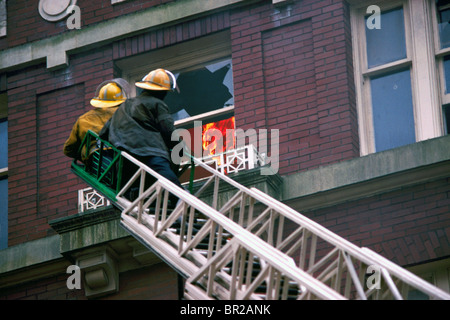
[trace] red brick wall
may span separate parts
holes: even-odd
[[[67,28],[66,23],[67,18],[57,22],[50,22],[43,19],[38,12],[39,0],[15,0],[13,1],[7,1],[7,37],[0,39],[0,50],[4,49],[8,47],[12,47],[33,41],[47,38],[59,34],[73,31]],[[130,0],[113,5],[111,4],[111,0],[101,0],[97,1],[83,0],[78,0],[76,5],[80,8],[81,20],[81,28],[95,24],[103,21],[151,7],[166,4],[174,0]]]
[[[295,1],[290,7],[275,8],[269,0],[234,10],[230,18],[227,12],[215,14],[193,21],[133,37],[116,42],[113,47],[113,58],[117,59],[189,39],[227,28],[231,25],[237,126],[244,129],[265,127],[280,130],[280,174],[288,174],[359,156],[356,116],[351,65],[351,40],[348,9],[344,0],[332,0],[314,1]],[[44,21],[38,14],[38,2],[22,1],[8,2],[8,36],[0,41],[0,50],[6,48],[68,32],[65,20],[56,23]],[[112,18],[154,6],[163,5],[174,0],[157,0],[151,1],[135,0],[113,5],[110,0],[95,1],[81,0],[76,3],[81,9],[82,28]]]
[[[70,160],[62,152],[62,146],[69,135],[70,131],[78,116],[90,109],[89,101],[93,96],[96,86],[105,79],[114,77],[111,47],[103,47],[91,53],[84,53],[71,57],[71,65],[65,69],[49,72],[43,64],[8,73],[8,118],[9,152],[8,177],[9,193],[8,212],[9,246],[47,236],[55,232],[48,226],[48,221],[77,212],[77,190],[86,187],[76,176],[70,173]]]
[[[100,300],[178,300],[178,277],[176,273],[166,265],[163,263],[144,268],[125,272],[119,275],[119,292],[98,298]],[[70,274],[64,273],[59,275],[37,280],[9,288],[0,289],[0,300],[87,300],[84,291],[84,285],[79,289],[68,290],[66,282]]]
[[[103,81],[120,75],[114,64],[114,60],[209,34],[229,27],[229,12],[222,12],[193,21],[132,37],[82,53],[69,56],[69,67],[54,71],[47,70],[44,63],[8,73],[7,80],[9,133],[9,168],[8,175],[9,193],[8,214],[9,246],[54,234],[54,230],[49,227],[48,222],[59,217],[68,216],[77,212],[77,191],[88,186],[70,172],[70,160],[62,152],[62,147],[79,115],[91,109],[89,102],[93,96],[97,85]]]
[[[57,275],[33,281],[7,288],[0,289],[0,300],[79,300],[86,299],[84,293],[83,286],[81,290],[69,290],[66,284],[69,274],[63,274]]]
[[[257,4],[237,10],[231,16],[231,26],[236,117],[236,126],[244,129],[255,128],[280,129],[280,174],[285,175],[320,166],[353,158],[359,156],[358,132],[353,84],[352,57],[349,11],[344,1],[297,1],[288,7],[274,8],[268,1],[265,5]]]
[[[179,300],[178,274],[172,269],[163,263],[156,265],[136,270],[125,272],[120,274],[119,287],[119,292],[116,294],[106,296],[100,299],[109,300]]]
[[[147,51],[172,45],[186,40],[193,39],[219,31],[224,30],[229,28],[229,11],[225,11],[212,14],[205,17],[196,19],[191,21],[187,21],[176,25],[147,32],[146,33],[131,37],[118,41],[113,44],[113,59],[118,59],[131,56],[137,54],[147,52]]]
[[[54,233],[48,225],[48,220],[76,213],[76,190],[86,186],[69,171],[70,160],[62,154],[62,146],[76,118],[90,108],[89,103],[98,84],[103,80],[117,76],[114,60],[177,43],[229,28],[231,33],[237,128],[264,128],[280,130],[280,174],[289,174],[358,156],[357,129],[350,66],[351,54],[348,9],[341,1],[300,1],[278,10],[268,1],[214,14],[118,41],[112,44],[70,56],[68,68],[49,72],[43,64],[11,72],[7,76],[9,115],[9,246],[45,236]],[[19,7],[9,7],[8,14],[14,16]],[[132,6],[141,2],[131,0],[127,6]]]
[[[302,213],[356,245],[370,248],[396,263],[405,266],[423,262],[448,256],[450,249],[450,191],[450,177],[432,182],[404,188],[395,191],[310,212],[303,212],[298,208]]]

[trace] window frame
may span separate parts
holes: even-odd
[[[4,1],[0,1],[0,38],[8,36],[7,35],[7,9],[6,0]]]
[[[431,14],[433,26],[434,46],[436,61],[438,68],[439,75],[441,104],[442,106],[446,105],[450,105],[450,92],[446,93],[445,73],[444,68],[444,59],[446,56],[450,56],[450,46],[446,48],[441,48],[440,45],[439,27],[438,23],[437,14],[438,11],[434,0],[433,1],[431,7]]]
[[[356,101],[358,116],[360,143],[360,152],[361,156],[376,152],[375,144],[370,86],[370,78],[407,68],[411,71],[411,84],[416,142],[433,138],[443,135],[443,122],[442,109],[440,101],[440,83],[434,52],[435,34],[431,14],[433,5],[429,6],[431,2],[424,0],[413,1],[404,0],[392,1],[364,1],[360,2],[350,1],[351,7],[351,19]],[[381,12],[403,7],[405,31],[406,58],[371,68],[367,68],[366,40],[365,31],[366,25],[364,20],[368,6],[374,4],[380,7]],[[381,28],[383,24],[381,19]]]
[[[136,79],[140,79],[144,76],[151,70],[162,67],[176,73],[182,71],[186,72],[203,66],[209,64],[227,59],[232,59],[231,54],[231,47],[230,32],[227,30],[171,46],[153,50],[134,57],[124,59],[116,62],[117,67],[122,71],[122,77],[130,83],[132,89],[131,96],[136,96],[136,88],[134,84]],[[234,105],[175,121],[175,127],[183,127],[191,125],[196,121],[201,121],[222,115],[230,114],[230,116],[234,115]]]
[[[0,93],[0,122],[4,121],[8,122],[8,114],[7,97],[7,93]],[[6,167],[0,167],[0,180],[7,180],[6,184],[8,185],[8,162]],[[6,235],[2,235],[2,237],[0,240],[0,250],[8,247],[8,235],[6,231]],[[8,209],[5,216],[0,216],[0,222],[6,221],[6,226],[0,226],[0,228],[8,230]],[[6,203],[8,203],[8,193],[6,196]],[[0,211],[0,215],[5,214],[1,209]],[[8,147],[8,141],[6,141],[7,145]]]
[[[0,93],[0,122],[4,122],[4,121],[8,122],[7,105],[7,97],[6,93]],[[1,178],[8,175],[8,166],[4,167],[0,167],[0,178]]]

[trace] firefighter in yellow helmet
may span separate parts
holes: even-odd
[[[90,103],[94,108],[80,116],[75,123],[69,136],[64,145],[63,150],[64,154],[69,157],[80,160],[86,163],[88,158],[96,149],[95,142],[87,154],[86,150],[80,151],[80,147],[88,129],[98,134],[101,130],[106,122],[111,118],[121,104],[128,98],[129,85],[124,79],[118,78],[102,82],[97,88],[93,99],[91,99]]]
[[[170,151],[178,142],[171,139],[173,133],[175,129],[174,122],[167,104],[163,101],[166,95],[170,91],[177,90],[176,79],[174,75],[169,71],[164,69],[156,69],[147,74],[141,81],[135,83],[135,85],[143,90],[137,97],[129,99],[120,107],[99,135],[107,140],[116,147],[125,151],[161,175],[182,188],[182,186],[172,167]],[[176,202],[176,197],[171,197],[171,202],[172,208]]]

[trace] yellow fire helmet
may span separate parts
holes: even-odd
[[[106,81],[102,83],[98,86],[96,91],[95,96],[90,102],[92,106],[99,108],[105,108],[117,106],[124,102],[127,98],[127,94],[125,90],[116,82],[112,80],[113,81]]]
[[[136,86],[147,90],[158,90],[156,91],[165,90],[169,91],[177,89],[178,90],[175,77],[170,71],[160,68],[155,70],[154,70],[149,73],[139,82],[134,83]]]

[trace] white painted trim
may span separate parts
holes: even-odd
[[[434,46],[433,36],[430,18],[430,8],[426,0],[410,1],[411,11],[415,14],[411,16],[412,35],[411,38],[413,42],[412,50],[413,60],[416,61],[414,68],[412,68],[413,75],[414,88],[413,92],[414,96],[416,121],[416,141],[420,141],[430,139],[442,135],[442,125],[438,90],[439,86],[436,68],[436,63],[433,50]]]
[[[391,9],[402,5],[404,10],[405,31],[407,55],[405,59],[400,60],[372,68],[367,70],[367,61],[364,17],[367,1],[351,7],[351,18],[356,95],[360,140],[360,152],[362,156],[375,152],[374,130],[373,126],[370,87],[370,77],[393,71],[411,64],[411,82],[413,97],[416,141],[422,141],[443,135],[443,120],[439,88],[442,90],[442,82],[438,79],[440,70],[440,78],[443,79],[441,59],[436,62],[435,43],[435,34],[432,23],[436,21],[432,17],[435,12],[429,2],[425,0],[417,0],[413,1],[401,0],[403,1],[371,3],[380,6],[382,11]],[[450,52],[450,48],[437,53],[441,54]],[[450,103],[450,95],[446,98]],[[439,65],[440,69],[436,70]]]
[[[0,37],[3,37],[7,35],[7,15],[6,0],[0,0]]]
[[[67,17],[71,12],[66,11],[72,6],[76,6],[77,0],[71,0],[67,3],[61,2],[61,0],[40,0],[38,6],[38,10],[41,17],[45,20],[51,22],[56,22],[61,20]],[[58,10],[52,13],[53,10]],[[50,9],[49,12],[46,10]]]
[[[234,5],[251,2],[254,0],[211,0],[207,1],[189,0],[170,2],[165,5],[142,10],[115,18],[98,24],[92,27],[88,27],[77,30],[72,30],[53,37],[36,41],[0,51],[0,71],[17,68],[23,65],[46,59],[48,69],[68,66],[68,53],[75,51],[86,50],[92,46],[96,46],[100,43],[106,43],[141,32],[143,32],[151,28],[182,20]]]
[[[189,123],[196,121],[206,120],[212,117],[218,116],[229,113],[232,113],[234,109],[234,105],[232,106],[226,107],[198,115],[176,121],[175,124],[176,127],[188,124]]]

